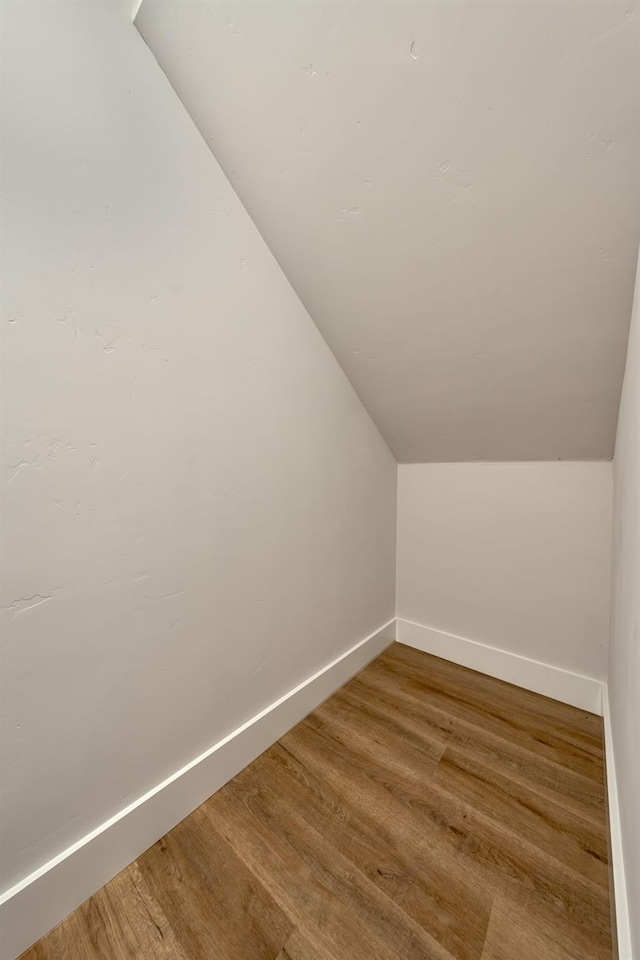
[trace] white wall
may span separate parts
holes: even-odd
[[[608,681],[610,713],[627,889],[634,957],[640,958],[640,920],[637,907],[640,902],[640,259],[614,459],[613,559],[612,620]]]
[[[552,0],[481,0],[359,2],[355,0],[248,0],[143,0],[136,23],[400,462],[610,459],[613,451],[640,228],[640,71],[637,0]]]
[[[400,465],[398,481],[397,614],[404,619],[595,678],[605,677],[609,611],[611,494],[611,463],[539,462]]]
[[[17,881],[394,615],[395,508],[396,462],[127,15],[127,3],[20,1],[3,5],[3,387],[5,392],[3,638],[2,889]]]

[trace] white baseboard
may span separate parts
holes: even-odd
[[[620,816],[617,787],[615,758],[612,735],[608,690],[605,684],[603,691],[603,707],[608,806],[615,907],[615,917],[619,960],[633,960],[630,921],[625,874]]]
[[[2,944],[2,960],[16,957],[47,932],[275,742],[394,641],[395,635],[395,617],[287,693],[188,764],[0,896],[0,940]]]
[[[408,620],[397,618],[397,641],[491,676],[602,716],[602,683],[598,680],[475,641],[444,632]]]

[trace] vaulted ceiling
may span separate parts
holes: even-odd
[[[143,0],[136,24],[399,461],[511,460],[608,458],[612,455],[640,227],[640,66],[637,5],[630,0],[447,2],[280,0]]]

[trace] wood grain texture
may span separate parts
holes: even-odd
[[[605,960],[612,959],[602,722],[600,718],[396,643],[31,949],[23,959],[200,960]]]

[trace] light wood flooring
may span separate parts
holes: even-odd
[[[23,960],[150,960],[532,960],[612,960],[602,721],[597,717],[398,644],[394,645],[26,953]]]

